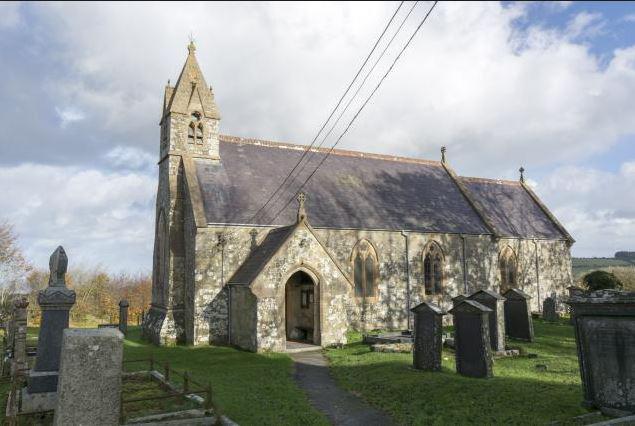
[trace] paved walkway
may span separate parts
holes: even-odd
[[[358,425],[388,425],[393,424],[389,416],[371,407],[359,398],[337,386],[329,371],[327,360],[320,350],[315,351],[294,353],[289,354],[295,363],[294,379],[306,393],[311,404],[326,415],[332,424],[349,426]]]

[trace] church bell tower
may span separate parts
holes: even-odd
[[[219,127],[220,117],[212,89],[206,82],[195,55],[196,47],[192,41],[188,46],[188,55],[175,87],[169,84],[165,87],[162,116],[160,124],[159,177],[156,205],[155,234],[153,268],[152,304],[143,326],[144,336],[157,344],[190,343],[191,337],[187,330],[191,328],[188,319],[187,278],[186,274],[184,221],[186,200],[185,191],[184,161],[200,158],[219,160]]]

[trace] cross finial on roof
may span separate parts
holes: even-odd
[[[521,166],[519,169],[520,175],[520,182],[525,182],[524,175],[524,171],[525,171],[524,167]]]
[[[194,39],[192,33],[190,33],[189,37],[189,41],[188,50],[189,54],[194,54],[195,50],[196,52],[196,47],[194,43]]]
[[[298,203],[299,203],[297,221],[300,222],[306,219],[307,215],[306,214],[305,207],[306,195],[302,192],[300,192],[297,197]]]
[[[441,159],[442,163],[445,163],[446,161],[446,150],[447,150],[445,146],[442,146],[441,149]]]

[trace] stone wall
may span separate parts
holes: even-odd
[[[408,276],[410,289],[410,306],[414,307],[425,298],[423,270],[423,251],[432,240],[438,243],[444,254],[444,285],[442,295],[426,297],[447,309],[451,307],[451,298],[459,294],[469,294],[479,289],[488,288],[498,291],[500,284],[498,258],[500,251],[509,245],[518,257],[518,287],[532,296],[532,310],[539,310],[541,301],[553,291],[562,294],[571,281],[569,248],[564,241],[502,239],[496,242],[488,235],[472,235],[405,233],[408,239],[408,265],[406,266],[406,237],[399,232],[380,231],[316,229],[315,233],[350,278],[352,274],[351,253],[357,242],[364,237],[373,245],[378,255],[379,267],[379,295],[375,301],[364,306],[350,294],[338,301],[335,296],[329,301],[323,300],[323,308],[336,301],[346,311],[347,323],[346,328],[383,328],[398,329],[407,327],[408,311]],[[249,255],[252,244],[251,227],[213,227],[199,228],[196,237],[196,245],[194,343],[217,342],[226,344],[228,337],[228,295],[224,285]],[[283,301],[264,295],[258,302],[259,321],[264,329],[269,324],[280,324],[282,320],[273,314],[265,321],[268,309],[274,308],[275,313],[284,308]],[[256,242],[260,243],[271,228],[257,228]],[[223,248],[218,246],[219,234],[225,235],[226,242]],[[536,275],[536,248],[538,252],[539,269]],[[277,265],[278,275],[284,271],[284,265]],[[276,335],[270,341],[276,341],[282,337]],[[263,331],[262,341],[268,339]],[[278,343],[267,343],[271,348]]]
[[[251,289],[247,286],[237,285],[231,287],[229,290],[231,294],[231,303],[230,310],[232,319],[231,324],[231,344],[235,345],[242,348],[253,351],[257,351],[256,336],[255,332],[257,321],[256,322],[257,302],[255,296],[251,293]]]

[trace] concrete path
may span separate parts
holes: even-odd
[[[349,426],[358,425],[389,425],[393,423],[388,415],[373,408],[359,398],[337,386],[329,371],[327,360],[320,350],[306,352],[292,353],[288,354],[295,361],[295,369],[294,378],[297,383],[306,393],[311,404],[326,415],[332,424]]]

